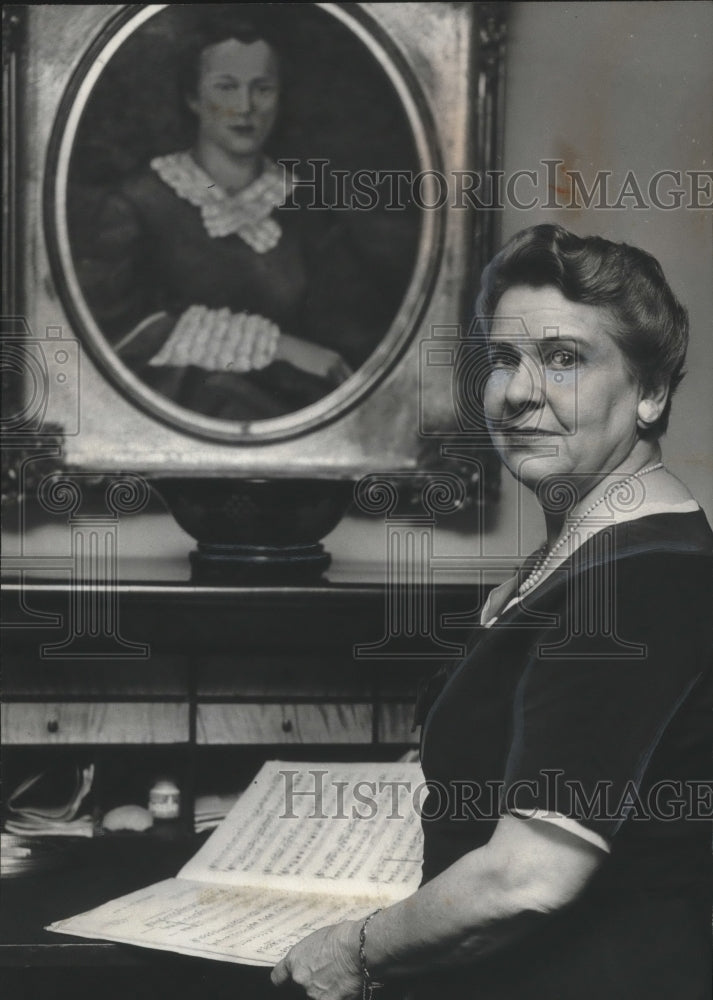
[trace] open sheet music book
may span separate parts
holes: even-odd
[[[256,778],[212,836],[174,879],[165,880],[79,915],[52,924],[48,930],[84,937],[107,940],[252,965],[274,965],[293,944],[317,928],[346,919],[354,919],[410,895],[420,883],[423,842],[418,807],[422,776],[418,763],[316,764],[273,761],[264,765]]]

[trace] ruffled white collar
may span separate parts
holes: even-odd
[[[181,198],[200,209],[205,230],[212,239],[236,234],[257,253],[266,253],[277,245],[282,233],[281,227],[271,216],[272,211],[284,202],[292,186],[291,180],[270,159],[265,159],[262,173],[249,185],[235,195],[229,195],[196,163],[189,151],[181,151],[152,159],[150,165],[159,177]]]

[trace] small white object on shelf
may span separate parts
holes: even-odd
[[[150,788],[148,807],[150,813],[154,819],[167,820],[177,819],[180,814],[180,791],[175,782],[169,779],[160,779]]]

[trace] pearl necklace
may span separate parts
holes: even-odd
[[[518,589],[518,594],[523,595],[539,583],[552,559],[593,511],[608,499],[611,494],[632,482],[654,471],[663,468],[663,462],[658,462],[639,471],[618,482],[614,483],[573,522],[565,533],[547,553],[545,544],[539,551],[538,559],[534,568]]]

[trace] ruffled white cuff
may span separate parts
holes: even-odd
[[[191,306],[180,317],[168,339],[148,363],[155,367],[165,366],[182,367],[193,366],[212,371],[246,372],[267,367],[275,357],[280,331],[275,323],[257,314],[242,313],[234,314],[228,309],[213,310],[203,306]]]

